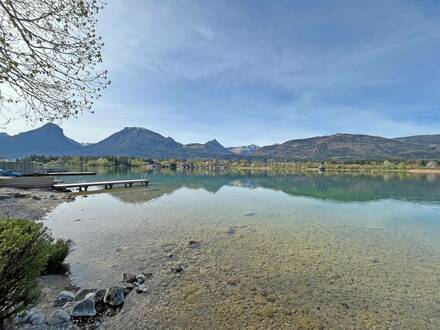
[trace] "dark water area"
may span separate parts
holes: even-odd
[[[97,177],[82,177],[85,181],[106,179],[149,178],[151,184],[147,187],[93,191],[71,203],[62,204],[45,218],[45,222],[56,235],[72,239],[77,244],[69,260],[72,270],[71,279],[80,286],[106,286],[119,282],[124,271],[140,272],[147,269],[153,273],[148,303],[136,305],[132,313],[147,314],[157,327],[200,328],[221,324],[221,328],[392,328],[401,329],[440,328],[440,177],[432,175],[386,174],[381,175],[296,173],[280,174],[265,172],[145,172],[141,170],[107,170],[98,172]],[[177,276],[169,270],[178,263],[185,271]],[[78,178],[66,177],[65,181],[78,181]]]

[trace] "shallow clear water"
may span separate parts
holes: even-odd
[[[204,173],[176,172],[147,174],[111,171],[99,174],[99,179],[147,176],[151,179],[151,186],[92,193],[71,203],[62,204],[46,217],[45,223],[56,235],[72,239],[77,245],[69,259],[73,281],[83,287],[105,287],[120,281],[123,271],[140,272],[146,270],[153,272],[148,299],[132,308],[132,318],[138,317],[139,328],[203,328],[208,326],[216,328],[370,328],[440,328],[440,178],[435,176],[381,175],[344,175],[241,173]],[[184,272],[176,275],[170,271],[176,264],[183,265]],[[188,244],[190,240],[200,242],[196,249]],[[84,180],[98,179],[86,176]]]

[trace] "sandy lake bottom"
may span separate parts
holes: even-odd
[[[120,282],[123,272],[151,272],[147,294],[138,295],[123,315],[115,317],[115,328],[216,328],[238,329],[253,328],[426,329],[440,329],[440,190],[437,179],[423,177],[409,178],[307,176],[265,177],[248,175],[204,176],[153,175],[150,188],[121,189],[77,198],[74,202],[62,204],[46,216],[45,223],[57,236],[73,239],[76,247],[69,257],[73,282],[82,287],[104,287]],[[172,272],[179,266],[184,271]]]

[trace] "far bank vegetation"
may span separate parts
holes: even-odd
[[[255,159],[251,158],[233,159],[205,159],[187,160],[165,159],[151,159],[135,157],[115,156],[96,157],[90,156],[41,156],[36,155],[25,158],[25,160],[34,162],[37,166],[44,167],[66,167],[79,168],[83,167],[126,168],[137,167],[151,170],[165,168],[173,170],[184,169],[188,170],[199,169],[206,169],[210,170],[221,169],[276,170],[288,171],[305,170],[314,170],[323,165],[327,170],[340,171],[405,171],[421,169],[426,170],[440,170],[439,162],[435,160],[409,160],[405,161],[397,160],[342,160],[318,161],[283,161],[271,159]]]

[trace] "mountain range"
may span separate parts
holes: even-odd
[[[333,135],[291,140],[280,144],[259,147],[255,145],[225,148],[215,139],[205,143],[182,144],[169,137],[165,137],[148,129],[136,127],[127,127],[97,143],[81,144],[65,136],[63,130],[55,124],[49,123],[39,128],[11,136],[5,133],[0,133],[0,158],[19,158],[34,154],[45,155],[70,155],[103,156],[107,155],[122,156],[130,156],[154,158],[198,159],[209,158],[232,158],[249,157],[284,160],[336,160],[427,159],[440,159],[440,135],[423,135],[394,138],[387,138],[375,136],[355,134],[337,134]]]

